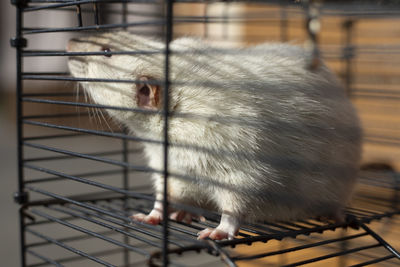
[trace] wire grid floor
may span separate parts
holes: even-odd
[[[98,194],[65,197],[28,185],[29,190],[52,198],[53,201],[31,203],[31,208],[26,210],[25,217],[32,220],[26,227],[26,232],[42,240],[27,244],[27,253],[43,260],[44,262],[28,266],[41,266],[49,263],[57,265],[66,262],[82,260],[82,256],[105,266],[116,266],[100,258],[109,254],[122,252],[126,250],[138,256],[143,264],[158,266],[161,253],[162,225],[155,226],[132,222],[128,216],[136,212],[148,212],[152,206],[152,200],[128,198],[116,195]],[[364,266],[383,261],[387,261],[397,257],[400,261],[400,255],[395,249],[376,233],[367,226],[372,222],[398,215],[400,211],[392,208],[391,203],[382,198],[366,199],[361,196],[360,201],[368,202],[370,209],[350,208],[346,210],[347,218],[345,223],[324,222],[313,219],[293,222],[259,223],[247,223],[242,226],[238,237],[232,240],[214,241],[210,240],[202,241],[196,240],[197,232],[207,227],[217,227],[219,217],[209,218],[204,222],[194,220],[192,224],[170,221],[169,228],[169,254],[183,256],[171,259],[170,266],[187,266],[179,262],[188,251],[205,251],[214,256],[218,256],[229,266],[236,266],[237,262],[246,261],[299,251],[334,244],[338,244],[351,240],[360,240],[360,246],[348,248],[343,247],[335,252],[331,252],[324,255],[290,263],[286,266],[297,266],[327,260],[333,258],[356,253],[367,252],[372,249],[383,248],[379,257],[364,260],[353,266]],[[275,251],[264,250],[263,252],[245,253],[238,252],[233,248],[287,238],[296,238],[317,233],[319,234],[342,228],[356,229],[355,233],[350,232],[342,237],[329,238],[292,247],[288,249],[279,249]],[[70,242],[90,239],[90,238],[104,241],[114,245],[114,248],[99,252],[87,253],[80,249],[69,245]],[[44,228],[34,229],[47,224],[57,224],[81,233],[80,235],[70,235],[64,238],[55,239],[43,232]],[[53,244],[80,256],[55,259],[35,251],[35,248]],[[128,239],[124,241],[114,237],[117,233]],[[367,236],[374,240],[369,242],[361,240]]]

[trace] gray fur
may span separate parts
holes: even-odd
[[[342,87],[330,71],[322,63],[315,71],[307,68],[307,54],[302,48],[286,44],[265,44],[253,47],[231,50],[222,50],[199,39],[181,38],[172,42],[170,104],[172,113],[195,115],[187,117],[175,116],[170,119],[169,137],[172,144],[186,144],[192,147],[171,146],[169,153],[169,169],[172,174],[188,175],[195,180],[185,181],[178,175],[171,175],[169,183],[171,201],[214,208],[239,220],[278,220],[297,219],[312,216],[336,216],[349,199],[356,179],[361,150],[361,132],[357,116]],[[124,55],[81,57],[79,62],[75,57],[70,58],[69,64],[72,75],[78,77],[136,79],[144,75],[163,81],[164,54]],[[79,42],[70,42],[69,51],[98,51],[101,46],[110,45],[113,51],[130,50],[160,50],[164,48],[162,43],[123,32],[117,32],[84,38]],[[135,108],[136,84],[82,83],[85,89],[96,103]],[[162,141],[163,121],[162,115],[148,115],[112,110],[107,110],[112,118],[124,124],[137,136]],[[163,170],[162,149],[160,145],[144,143],[145,151],[151,168]],[[163,180],[157,173],[152,176],[157,198],[161,199]],[[229,232],[229,238],[236,233],[229,228],[230,222],[217,228]]]

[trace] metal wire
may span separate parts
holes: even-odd
[[[115,249],[100,251],[93,253],[91,253],[92,256],[97,257],[114,255],[120,253],[121,253],[121,249],[117,249],[119,248]],[[83,257],[79,255],[77,256],[71,257],[61,258],[57,260],[58,264],[66,263],[71,262],[82,261]],[[30,267],[40,267],[48,265],[46,262],[45,263],[31,264]]]
[[[163,91],[163,100],[164,98],[163,107],[164,122],[163,137],[163,198],[162,203],[163,209],[162,211],[164,220],[163,221],[163,241],[162,254],[163,266],[169,266],[168,244],[169,230],[168,231],[169,217],[169,210],[168,187],[168,180],[169,176],[168,163],[169,139],[169,117],[170,107],[169,100],[170,78],[170,42],[172,41],[173,31],[172,19],[173,19],[173,0],[167,0],[166,5],[166,10],[165,21],[166,25],[165,34],[165,48],[164,77],[165,81]]]
[[[376,245],[369,245],[347,250],[348,251],[343,251],[336,253],[329,254],[324,256],[312,258],[312,259],[301,261],[294,263],[286,265],[284,265],[281,267],[297,266],[313,263],[323,260],[329,259],[334,257],[346,255],[352,253],[358,252],[362,250],[365,250],[375,248],[381,245],[377,244],[374,244]]]
[[[268,24],[279,28],[280,40],[291,41],[289,27],[299,30],[305,26],[298,22],[308,18],[307,28],[310,42],[311,67],[315,69],[321,58],[345,63],[344,79],[350,97],[399,101],[399,90],[380,88],[380,81],[374,82],[376,87],[356,86],[355,82],[370,83],[369,75],[356,75],[355,64],[369,64],[400,55],[400,46],[396,44],[363,45],[354,42],[354,23],[366,18],[397,18],[400,13],[399,5],[381,5],[366,4],[357,11],[352,4],[333,3],[320,1],[307,1],[309,9],[302,10],[296,1],[245,1],[249,6],[269,3],[279,8],[279,12],[251,10],[242,14],[229,14],[228,6],[242,1],[226,1],[220,15],[210,14],[211,6],[218,1],[177,0],[165,2],[163,9],[142,12],[130,9],[130,4],[157,5],[159,1],[129,0],[21,0],[15,1],[17,13],[15,45],[17,60],[17,117],[18,191],[15,198],[21,204],[20,219],[21,266],[61,266],[65,263],[88,260],[106,266],[117,266],[107,256],[122,255],[123,266],[130,266],[131,261],[140,260],[140,264],[171,266],[186,266],[171,256],[181,254],[183,259],[188,251],[204,251],[213,257],[219,256],[227,266],[237,266],[238,262],[249,261],[298,252],[320,247],[327,248],[323,255],[313,255],[307,259],[280,265],[285,266],[299,266],[363,252],[384,249],[388,255],[371,256],[361,259],[354,266],[363,266],[400,259],[400,253],[380,235],[367,226],[370,222],[398,216],[400,212],[398,208],[400,176],[394,171],[384,177],[378,177],[376,172],[361,174],[361,184],[391,191],[390,196],[372,196],[367,193],[358,195],[357,200],[368,204],[364,207],[351,207],[346,210],[348,217],[346,222],[323,222],[312,219],[300,221],[244,223],[237,237],[231,240],[213,241],[197,241],[197,232],[207,227],[216,228],[220,219],[219,215],[204,209],[171,202],[168,198],[168,177],[193,181],[200,177],[211,185],[236,190],[228,185],[217,183],[209,177],[172,173],[167,169],[169,148],[181,148],[227,157],[246,158],[246,152],[232,154],[230,150],[208,148],[169,140],[169,120],[175,117],[254,127],[258,126],[245,118],[232,118],[219,115],[209,116],[171,112],[168,100],[168,90],[171,86],[188,85],[187,81],[170,81],[170,57],[184,55],[185,52],[171,51],[169,45],[177,31],[173,26],[190,25],[204,25],[204,36],[227,42],[239,37],[230,34],[228,26],[245,24],[257,27]],[[35,59],[96,56],[106,55],[164,55],[163,80],[149,82],[163,87],[164,99],[163,111],[155,111],[77,102],[84,96],[63,90],[43,92],[38,90],[23,91],[23,85],[33,81],[119,83],[136,84],[142,82],[134,79],[96,79],[70,77],[67,72],[45,71],[23,71],[23,58]],[[164,26],[165,50],[95,52],[69,52],[53,49],[25,49],[26,37],[40,37],[46,34],[72,32],[96,32],[100,30],[133,29]],[[63,107],[91,108],[131,112],[164,117],[163,139],[141,138],[131,136],[123,126],[114,132],[91,129],[85,125],[61,125],[55,119],[72,120],[78,116],[86,119],[91,114],[77,110],[48,113],[41,111],[31,114],[23,110],[25,105]],[[128,217],[134,212],[148,213],[154,200],[147,185],[134,186],[137,172],[161,174],[164,178],[163,211],[164,222],[156,226],[134,222]],[[317,44],[319,31],[311,26],[328,16],[343,17],[345,37],[338,45]],[[162,146],[164,168],[157,170],[130,162],[131,155],[142,152],[140,148],[130,148],[131,143],[143,142]],[[75,17],[77,26],[63,27],[24,25],[23,14],[37,15],[41,12],[64,12]],[[65,149],[54,146],[55,141],[84,140],[96,136],[122,141],[111,149],[79,152],[72,148]],[[249,245],[267,243],[272,240],[280,241],[289,237],[296,240],[297,244],[288,248],[241,254],[239,248]],[[175,222],[168,219],[169,207],[207,216],[206,222],[194,219],[192,223]],[[204,14],[188,15],[173,15],[174,4],[204,3]],[[72,160],[89,162],[100,169],[65,172],[57,167]],[[400,145],[399,138],[383,134],[367,134],[365,139],[371,144]],[[102,240],[113,248],[87,253],[77,246],[76,242],[96,242]],[[91,192],[74,195],[62,191],[62,182],[83,185],[91,188]],[[325,239],[325,231],[351,227],[356,233]],[[119,17],[118,22],[104,23],[102,13],[103,4],[122,8],[106,9],[108,13]],[[50,255],[45,249],[53,245],[76,255],[71,257]],[[52,226],[80,233],[58,238],[49,230]],[[222,55],[235,54],[238,50],[223,49],[190,52]],[[306,166],[312,168],[324,163],[291,162],[292,170]],[[195,84],[210,89],[219,86],[219,81],[199,81]],[[208,25],[222,25],[222,34],[214,34]],[[87,24],[83,16],[92,16],[94,25]],[[29,128],[40,128],[40,133],[29,134]],[[310,234],[320,234],[320,240],[312,239]],[[281,131],[288,131],[292,129],[281,124]],[[28,149],[34,152],[29,157],[24,152]],[[130,22],[129,15],[141,20]],[[355,247],[347,246],[352,241],[357,242]],[[287,162],[281,162],[282,166],[288,168]],[[254,35],[255,40],[264,36]],[[367,238],[374,243],[363,242]],[[338,248],[333,251],[327,245]],[[56,193],[56,187],[63,193]]]
[[[37,253],[33,251],[29,250],[27,250],[27,253],[33,255],[38,258],[43,260],[44,261],[52,264],[58,267],[62,267],[65,266],[61,264],[44,256]]]
[[[118,215],[118,214],[92,204],[89,204],[82,201],[78,201],[71,198],[64,197],[32,186],[26,186],[29,190],[60,200],[64,201],[64,202],[73,204],[83,208],[97,212],[103,215],[110,216],[111,218],[115,218],[123,221],[125,224],[124,226],[130,229],[140,233],[144,233],[147,238],[154,237],[160,240],[163,240],[163,236],[158,227],[150,225],[142,224],[131,224],[131,220],[126,216]],[[193,240],[192,238],[188,238],[180,234],[176,233],[171,233],[171,237],[178,237],[182,241],[190,241],[190,243],[201,243],[201,241]],[[174,243],[173,239],[168,242]],[[57,219],[56,223],[57,222],[62,220]],[[155,233],[150,232],[155,230]]]
[[[100,264],[110,267],[114,267],[115,266],[111,264],[96,257],[90,255],[82,251],[76,249],[63,243],[56,240],[38,232],[31,229],[25,229],[25,231],[29,233],[45,240],[63,248],[72,252],[78,255],[82,256]]]

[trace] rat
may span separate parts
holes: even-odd
[[[359,120],[355,110],[338,80],[322,61],[313,69],[309,68],[309,53],[300,46],[281,43],[267,43],[254,46],[234,48],[227,50],[199,38],[184,37],[173,40],[170,44],[170,84],[168,93],[171,115],[169,122],[168,198],[170,202],[213,210],[221,214],[220,224],[215,228],[206,228],[198,233],[198,239],[232,239],[238,233],[241,223],[248,221],[270,221],[293,220],[317,217],[333,218],[340,222],[343,218],[344,208],[350,200],[359,167],[361,152],[362,133]],[[137,83],[80,82],[93,101],[98,104],[154,111],[150,114],[126,110],[106,109],[111,118],[127,127],[132,134],[142,138],[162,141],[164,128],[163,108],[165,44],[157,39],[137,35],[124,31],[117,31],[71,39],[67,46],[67,52],[107,52],[103,55],[71,55],[67,64],[73,77],[133,80]],[[160,171],[151,176],[155,192],[154,207],[149,214],[138,213],[131,216],[134,221],[157,225],[164,219],[162,206],[164,178]],[[144,142],[144,152],[150,168],[163,171],[163,152],[162,144]],[[185,210],[171,209],[168,213],[171,219],[190,222],[199,215]],[[122,55],[121,51],[138,52]]]

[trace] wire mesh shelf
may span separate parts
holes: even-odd
[[[346,222],[338,223],[313,219],[294,222],[260,223],[247,224],[242,227],[238,237],[232,240],[216,241],[209,240],[205,242],[197,240],[197,232],[205,227],[215,227],[219,222],[218,215],[205,221],[195,221],[190,224],[182,222],[170,222],[169,227],[169,254],[175,254],[184,259],[185,253],[192,251],[205,251],[213,255],[220,256],[224,262],[231,266],[235,266],[235,262],[253,260],[287,253],[296,252],[326,245],[336,245],[351,241],[357,243],[357,247],[350,247],[316,257],[288,264],[286,266],[297,266],[329,259],[355,253],[361,253],[370,249],[382,248],[379,258],[369,259],[361,259],[355,266],[363,266],[382,261],[386,261],[400,256],[396,250],[367,225],[373,222],[399,215],[399,210],[394,210],[390,207],[391,199],[373,201],[369,198],[360,200],[361,207],[370,206],[370,209],[350,208],[346,211],[347,217]],[[49,197],[54,201],[32,203],[32,208],[28,210],[26,215],[30,222],[26,230],[30,234],[44,240],[27,245],[29,253],[33,252],[40,255],[33,249],[42,246],[47,246],[51,243],[69,250],[78,255],[89,255],[78,249],[73,249],[67,243],[91,238],[101,239],[115,246],[110,252],[121,253],[125,248],[133,254],[141,257],[151,265],[157,265],[161,253],[162,225],[156,226],[133,222],[128,217],[134,212],[149,212],[152,206],[151,196],[146,200],[139,198],[127,198],[108,194],[97,194],[66,197],[31,186],[27,186],[29,190]],[[57,224],[74,230],[82,235],[58,239],[50,238],[46,233],[42,233],[43,225]],[[300,238],[305,236],[312,238],[305,244],[301,244],[285,249],[271,250],[267,249],[270,241],[288,238]],[[326,238],[315,238],[314,234],[318,234],[322,237],[328,232],[346,228],[354,229],[345,231],[342,237]],[[264,244],[264,250],[257,249],[255,253],[240,254],[240,246]],[[73,259],[50,259],[41,254],[41,258],[48,262],[55,261],[60,263]],[[128,237],[129,242],[122,242],[112,237],[119,234]],[[171,262],[172,267],[179,264],[179,257]],[[91,260],[107,265],[95,256]],[[88,223],[86,227],[81,227],[82,222]],[[32,230],[39,225],[41,230]],[[387,205],[386,211],[381,209]]]

